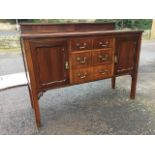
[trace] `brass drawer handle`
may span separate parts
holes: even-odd
[[[80,49],[85,49],[87,44],[88,43],[83,43],[83,46],[79,46],[81,45],[78,43],[75,45]]]
[[[109,44],[111,42],[107,41],[106,40],[105,44]],[[100,44],[100,45],[104,43],[102,41],[98,43]]]
[[[88,75],[87,73],[82,73],[84,74],[79,73],[78,76],[82,79],[86,78]]]
[[[103,47],[107,47],[109,43],[107,40],[105,43],[101,42],[99,42],[99,45]]]
[[[103,75],[108,74],[108,70],[103,70],[99,71],[99,73]]]
[[[107,45],[105,44],[100,45],[103,47],[107,47]]]
[[[99,55],[98,58],[102,61],[107,61],[109,57],[107,53],[106,55]]]
[[[87,57],[82,57],[84,58],[78,57],[75,59],[81,64],[85,64],[87,59]]]
[[[80,46],[79,49],[85,49],[87,47],[83,46]]]

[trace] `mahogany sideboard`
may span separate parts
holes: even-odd
[[[131,89],[130,98],[135,99],[138,68],[139,59],[141,42],[142,31],[138,30],[134,31],[115,30],[115,23],[80,23],[78,24],[21,24],[21,43],[23,56],[28,82],[28,86],[31,102],[31,104],[34,109],[36,121],[37,126],[40,127],[41,123],[39,105],[38,101],[41,95],[46,91],[50,89],[84,83],[99,80],[110,78],[112,79],[112,88],[115,89],[115,81],[117,76],[131,75]]]

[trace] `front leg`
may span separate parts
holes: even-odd
[[[112,77],[111,81],[111,85],[112,89],[115,89],[116,77],[114,77],[116,76]]]
[[[41,127],[41,121],[40,114],[40,110],[39,105],[38,98],[37,94],[33,94],[32,96],[33,100],[33,106],[35,114],[36,123],[38,128]]]
[[[136,93],[137,77],[137,74],[130,76],[132,77],[131,88],[130,97],[131,99],[135,99]]]

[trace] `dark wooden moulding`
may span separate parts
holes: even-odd
[[[40,127],[41,123],[39,105],[38,101],[41,95],[46,91],[50,89],[58,88],[83,83],[110,78],[112,79],[112,88],[115,89],[116,76],[131,75],[131,89],[130,98],[134,100],[136,93],[136,88],[141,41],[142,31],[138,30],[134,31],[115,30],[115,23],[78,23],[76,24],[21,24],[21,43],[24,63],[28,81],[28,86],[31,102],[31,104],[34,109],[36,121],[37,126]]]

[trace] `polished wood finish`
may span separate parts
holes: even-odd
[[[115,23],[113,22],[109,23],[103,23],[105,24],[101,23],[73,23],[57,24],[31,24],[25,23],[21,24],[21,30],[22,34],[26,34],[43,33],[54,33],[59,32],[57,33],[64,32],[68,32],[83,31],[83,32],[87,31],[104,30],[114,30],[115,28]]]
[[[71,84],[76,84],[86,82],[92,81],[92,69],[90,68],[79,68],[81,69],[76,69],[72,71],[72,75],[71,78],[72,76],[71,80]]]
[[[41,124],[39,105],[38,101],[44,92],[50,89],[88,82],[110,78],[112,79],[112,88],[115,89],[116,77],[118,76],[127,75],[131,75],[132,80],[131,87],[131,91],[130,95],[131,99],[135,99],[139,57],[140,52],[141,38],[142,31],[120,31],[114,30],[114,23],[100,24],[90,24],[88,23],[84,24],[21,24],[21,41],[23,57],[28,81],[28,85],[32,106],[34,109],[36,120],[38,128]]]
[[[76,39],[72,39],[71,41],[70,62],[70,78],[71,84],[75,84],[80,83],[103,79],[112,77],[113,76],[114,64],[114,51],[115,43],[114,45],[115,39],[114,37],[108,37],[102,38],[104,37],[99,37],[95,38],[91,37],[92,38]],[[77,42],[82,48],[77,49],[73,48],[73,47],[77,45]],[[105,45],[103,46],[100,45]]]
[[[137,80],[138,72],[138,68],[140,52],[141,40],[142,33],[138,34],[140,35],[134,34],[130,35],[118,36],[116,40],[116,44],[115,59],[116,57],[115,66],[115,71],[114,75],[112,79],[112,88],[115,89],[116,77],[116,76],[127,75],[131,75],[132,80],[131,83],[131,90],[130,97],[131,99],[135,99],[136,91]]]
[[[117,48],[115,55],[116,53],[117,60],[118,62],[116,64],[116,76],[117,74],[120,75],[118,74],[129,72],[133,70],[135,60],[134,60],[135,58],[137,42],[137,37],[135,36],[127,36],[129,37],[124,36],[122,37],[118,37],[116,41],[116,50]],[[125,53],[127,54],[124,54]]]
[[[71,50],[74,51],[90,50],[92,49],[92,40],[90,39],[73,39],[75,40],[71,40]]]
[[[93,46],[95,49],[100,49],[101,47],[101,49],[105,48],[109,48],[113,46],[113,38],[109,37],[104,37],[100,38],[94,39]]]
[[[31,48],[34,68],[36,77],[37,87],[38,89],[45,88],[53,86],[65,85],[64,84],[68,83],[68,76],[64,65],[67,60],[68,62],[67,49],[67,42],[65,41],[60,40],[54,41],[47,41],[43,39],[39,40],[35,39],[36,40],[31,40],[29,43]]]
[[[93,59],[92,62],[94,66],[96,65],[111,64],[112,62],[112,57],[113,53],[112,50],[106,49],[107,50],[103,49],[105,50],[96,50],[92,52],[92,56],[93,54],[92,59]]]
[[[87,51],[83,52],[75,52],[77,53],[73,52],[71,55],[71,63],[70,61],[72,69],[82,68],[89,67],[90,67],[92,62],[91,61],[92,57],[91,56],[91,52],[90,51]]]
[[[97,66],[93,67],[93,80],[98,80],[112,77],[113,74],[112,65],[99,65],[101,66]]]

